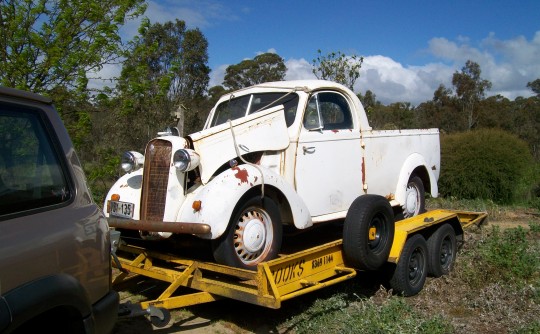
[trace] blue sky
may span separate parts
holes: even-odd
[[[286,80],[312,78],[311,65],[319,49],[325,54],[335,51],[364,57],[361,75],[354,88],[356,93],[371,90],[383,104],[398,102],[410,102],[414,105],[433,98],[433,93],[441,83],[451,89],[451,75],[462,68],[469,59],[478,63],[482,71],[482,78],[492,81],[493,87],[486,95],[500,94],[512,100],[519,96],[527,97],[533,94],[526,86],[528,82],[540,78],[540,0],[512,1],[484,1],[466,0],[444,1],[342,1],[338,0],[324,1],[311,0],[281,1],[156,0],[149,2],[145,15],[153,22],[163,22],[176,19],[184,20],[189,28],[199,28],[208,40],[209,65],[212,69],[210,86],[221,85],[226,67],[265,52],[275,52],[283,58],[288,69]],[[138,22],[130,22],[121,31],[127,39],[137,32]]]

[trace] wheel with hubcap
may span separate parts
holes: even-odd
[[[427,244],[425,239],[421,234],[417,234],[410,237],[406,242],[404,246],[399,259],[392,276],[389,281],[390,285],[396,294],[401,294],[405,296],[412,296],[418,294],[423,288],[427,276],[428,256]]]
[[[393,211],[391,206],[387,199],[381,196],[367,194],[359,197],[354,200],[349,209],[345,219],[343,231],[343,247],[345,258],[347,265],[360,269],[369,270],[376,270],[382,266],[388,259],[394,236],[395,229]]]
[[[430,276],[437,277],[448,274],[451,270],[453,266],[457,251],[455,229],[449,224],[443,224],[427,239],[428,253],[428,273]]]
[[[274,201],[267,197],[261,198],[257,196],[249,199],[239,206],[233,215],[226,232],[219,238],[212,241],[213,252],[215,260],[221,264],[241,268],[255,270],[259,263],[276,258],[281,247],[282,237],[282,228],[279,211]]]
[[[423,183],[420,177],[416,176],[412,176],[409,181],[406,188],[406,193],[405,202],[403,206],[402,205],[404,218],[409,218],[425,212],[425,192],[424,188]]]

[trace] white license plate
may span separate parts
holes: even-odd
[[[110,215],[126,218],[132,218],[133,216],[134,208],[134,204],[132,203],[116,201],[109,201],[110,203]]]

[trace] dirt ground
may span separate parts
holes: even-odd
[[[166,334],[190,333],[207,334],[213,333],[222,334],[277,333],[281,334],[294,333],[293,328],[276,328],[275,324],[282,324],[295,315],[299,314],[315,301],[318,296],[331,294],[347,290],[346,284],[362,287],[358,294],[374,298],[386,294],[380,290],[380,283],[368,274],[360,273],[353,279],[324,289],[317,292],[298,297],[283,303],[280,309],[275,310],[229,299],[224,299],[209,303],[179,309],[171,310],[171,321],[163,328],[154,327],[146,316],[119,319],[113,334],[141,333]],[[452,278],[443,277],[436,279],[428,278],[423,291],[417,296],[407,299],[417,307],[444,313],[452,309],[452,304],[464,298],[464,292],[459,289],[449,288],[452,283]],[[489,218],[482,228],[497,225],[504,229],[520,226],[527,227],[531,222],[540,223],[540,214],[534,210],[519,209],[498,213]],[[496,321],[496,319],[481,319],[461,314],[450,314],[459,333],[484,333],[483,328],[490,333],[491,320]],[[134,300],[133,294],[143,294],[154,289],[162,289],[157,282],[145,283],[139,286],[137,291],[121,291],[121,301]]]

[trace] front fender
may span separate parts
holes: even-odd
[[[215,239],[223,234],[226,230],[235,207],[245,193],[254,187],[259,186],[264,182],[265,186],[271,186],[279,190],[285,197],[290,205],[295,226],[300,229],[312,226],[311,216],[305,204],[297,194],[292,186],[279,175],[261,166],[242,165],[228,169],[215,177],[207,184],[198,188],[194,193],[188,195],[180,211],[177,221],[203,223],[211,226],[211,236],[203,236],[207,238]],[[201,209],[196,211],[191,207],[194,201],[201,201]]]
[[[105,199],[104,206],[105,216],[110,217],[106,209],[107,207],[107,201],[111,199],[112,194],[120,194],[120,201],[134,203],[138,206],[134,213],[133,219],[138,220],[140,219],[140,211],[138,207],[141,200],[142,177],[143,169],[140,169],[131,173],[125,174],[118,179],[110,189]]]
[[[402,206],[405,202],[406,194],[406,188],[411,175],[416,168],[421,167],[425,169],[429,177],[430,181],[430,193],[432,197],[438,197],[438,190],[437,179],[434,174],[432,170],[428,166],[423,156],[417,153],[413,153],[407,158],[402,167],[400,173],[395,193],[395,200],[401,204]]]

